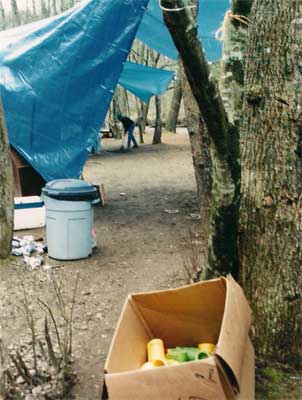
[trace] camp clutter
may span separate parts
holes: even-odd
[[[251,310],[240,287],[231,276],[227,276],[174,289],[146,293],[132,294],[127,298],[116,329],[105,365],[105,381],[102,399],[119,400],[173,400],[254,400],[254,351],[248,335],[251,319]]]
[[[199,347],[178,347],[170,349],[165,350],[163,341],[157,338],[152,340],[148,342],[147,347],[147,355],[148,361],[143,364],[141,368],[144,369],[149,369],[158,367],[162,366],[177,365],[183,362],[198,360],[206,358],[210,356],[213,352],[215,348],[215,345],[210,343],[202,343],[197,346]]]

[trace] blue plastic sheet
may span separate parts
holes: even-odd
[[[215,39],[215,33],[220,27],[223,21],[225,13],[230,7],[230,0],[200,0],[199,3],[198,26],[199,36],[202,42],[208,61],[214,61],[221,58],[221,51],[222,47],[221,43]],[[160,9],[158,0],[150,0],[144,17],[137,34],[137,38],[160,53],[176,60],[178,56],[178,54],[170,35],[169,32],[164,23],[161,9]]]
[[[175,73],[174,71],[171,71],[153,68],[138,64],[126,62],[122,73],[119,80],[119,84],[145,102],[149,102],[151,95],[162,95],[167,89]]]
[[[0,93],[4,106],[10,142],[47,181],[54,179],[78,177],[88,156],[88,150],[94,143],[109,106],[114,90],[119,78],[148,1],[144,0],[87,0],[64,14],[0,33]]]
[[[169,32],[164,23],[162,11],[159,6],[158,0],[149,0],[148,6],[137,33],[137,38],[146,44],[150,47],[156,50],[157,52],[167,56],[172,59],[177,59],[178,53]]]

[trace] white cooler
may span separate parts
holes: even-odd
[[[25,197],[14,197],[14,230],[21,230],[45,227],[46,216],[44,203],[39,196],[29,196]]]

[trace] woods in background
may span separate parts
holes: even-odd
[[[17,0],[0,0],[0,29],[2,30],[17,26],[55,15],[65,11],[80,2],[80,0],[26,0],[21,3]]]

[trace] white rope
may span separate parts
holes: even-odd
[[[195,5],[187,6],[179,8],[174,8],[172,9],[163,7],[161,3],[161,0],[158,0],[159,4],[159,6],[163,11],[170,12],[177,12],[182,11],[186,9],[190,9],[198,7]]]

